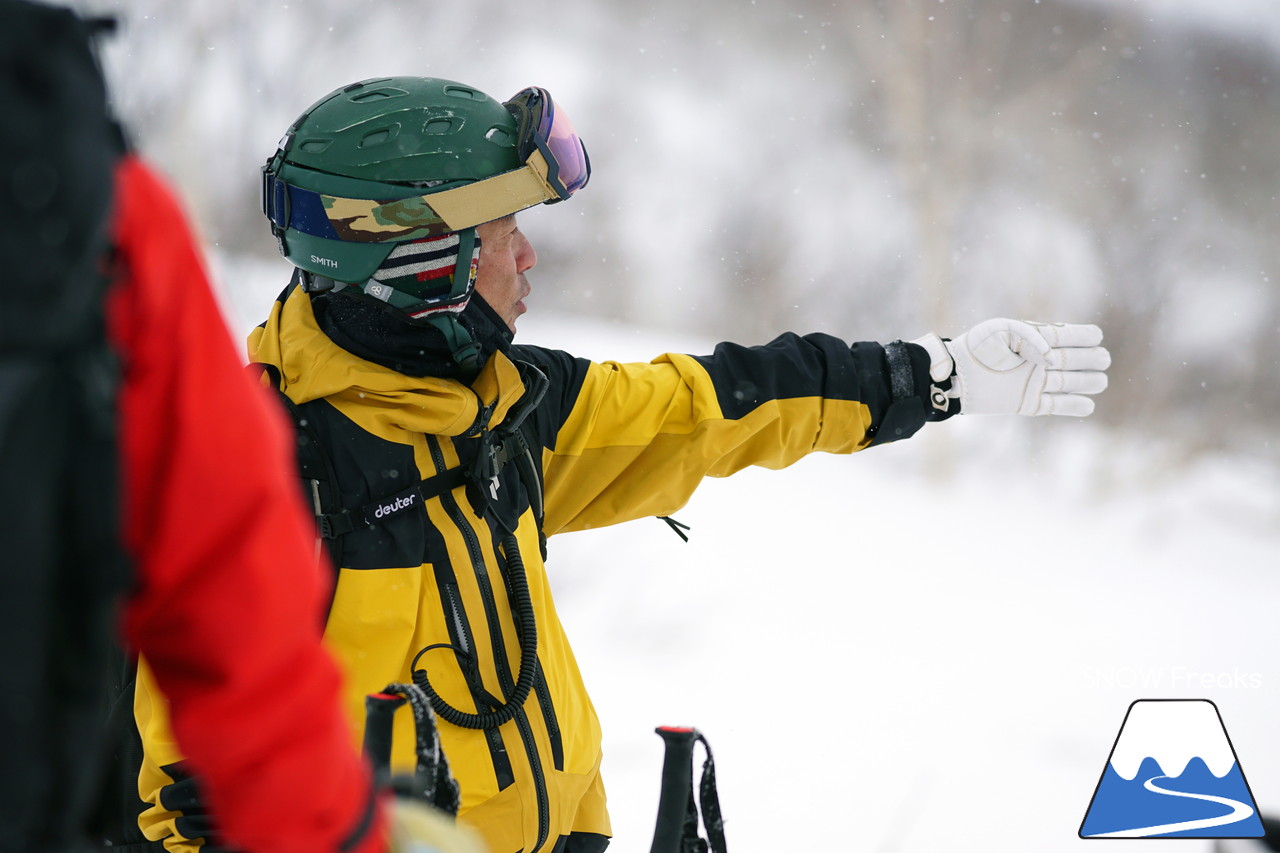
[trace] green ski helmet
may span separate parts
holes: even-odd
[[[308,289],[326,289],[314,279],[353,285],[416,316],[431,314],[432,303],[455,303],[472,288],[475,226],[539,204],[563,201],[587,184],[591,162],[568,119],[544,89],[531,87],[502,104],[472,86],[444,79],[405,76],[369,79],[335,90],[311,106],[293,123],[264,167],[262,205],[283,256],[303,271]],[[380,286],[371,277],[398,245],[456,233],[459,243],[451,294],[425,299],[426,294]],[[434,318],[451,341],[464,332],[451,314]]]

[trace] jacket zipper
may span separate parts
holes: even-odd
[[[535,853],[540,850],[547,839],[550,830],[549,797],[543,768],[537,753],[537,747],[527,715],[522,709],[515,717],[530,763],[530,768],[534,779],[538,805],[539,827],[537,840],[530,853]]]
[[[558,771],[564,771],[564,759],[562,738],[556,714],[545,675],[539,662],[536,674],[535,687],[550,740],[554,767]]]
[[[464,611],[460,600],[456,581],[451,577],[442,577],[438,571],[437,582],[446,610],[451,620],[453,639],[460,650],[470,657],[475,647],[463,616]],[[495,728],[484,732],[489,747],[498,789],[503,791],[515,782],[510,765],[510,759],[500,733]],[[488,700],[481,698],[487,695],[476,671],[473,682],[472,667],[459,666],[480,712],[488,705]]]
[[[504,692],[514,690],[514,680],[511,674],[498,619],[497,606],[480,549],[478,538],[451,494],[441,495],[441,502],[449,518],[463,538],[477,579],[490,630],[496,665]],[[531,726],[525,711],[520,708],[511,720],[516,723],[529,760],[530,771],[533,778],[538,808],[538,839],[532,850],[537,851],[542,847],[549,835],[550,816],[549,797],[545,775],[538,753]],[[444,471],[444,459],[438,440],[433,436],[428,436],[428,442],[437,472]]]
[[[522,707],[513,717],[524,745],[528,758],[538,804],[539,827],[537,840],[530,853],[541,850],[549,835],[550,829],[550,813],[549,798],[544,769],[541,762],[529,717]],[[542,674],[540,661],[535,661],[535,686],[540,706],[543,712],[549,739],[553,746],[553,758],[558,751],[560,741],[558,727],[554,722],[554,712],[547,716],[550,705],[550,694]],[[501,673],[505,691],[514,691],[514,683],[509,666],[504,666]],[[563,769],[562,758],[556,759],[556,769]],[[512,570],[509,562],[504,562],[507,573]],[[497,558],[501,560],[502,556],[498,553]],[[555,725],[555,735],[551,733]]]
[[[462,610],[455,584],[451,583],[441,584],[441,590],[446,600],[448,609],[455,631],[460,651],[469,656],[471,652],[471,642],[461,615]]]

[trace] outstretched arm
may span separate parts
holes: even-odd
[[[516,347],[513,352],[538,364],[554,380],[543,413],[548,533],[610,524],[646,515],[664,515],[681,508],[704,476],[725,476],[750,465],[781,468],[812,452],[848,453],[910,437],[925,424],[961,413],[1088,414],[1093,408],[1088,396],[1104,390],[1109,359],[1096,326],[1047,325],[991,319],[953,341],[930,335],[913,342],[848,344],[828,335],[783,335],[763,347],[722,343],[708,356],[666,354],[648,364],[596,363],[533,347]]]

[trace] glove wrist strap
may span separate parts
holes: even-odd
[[[930,373],[931,359],[926,348],[917,343],[908,343],[899,340],[883,345],[891,402],[875,431],[871,446],[908,438],[920,429],[926,422],[943,420],[955,413],[952,408],[958,409],[958,404],[946,397],[945,388],[933,383]],[[950,380],[945,380],[945,386],[950,387]]]

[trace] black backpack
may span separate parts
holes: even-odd
[[[97,27],[67,10],[17,0],[0,0],[0,261],[0,548],[0,646],[6,650],[0,687],[0,851],[60,851],[78,849],[80,829],[98,793],[103,704],[110,699],[109,668],[120,656],[114,644],[113,602],[128,583],[129,571],[119,543],[116,414],[117,361],[107,342],[103,315],[114,166],[122,151],[121,133],[109,117],[104,82],[91,44]]]

